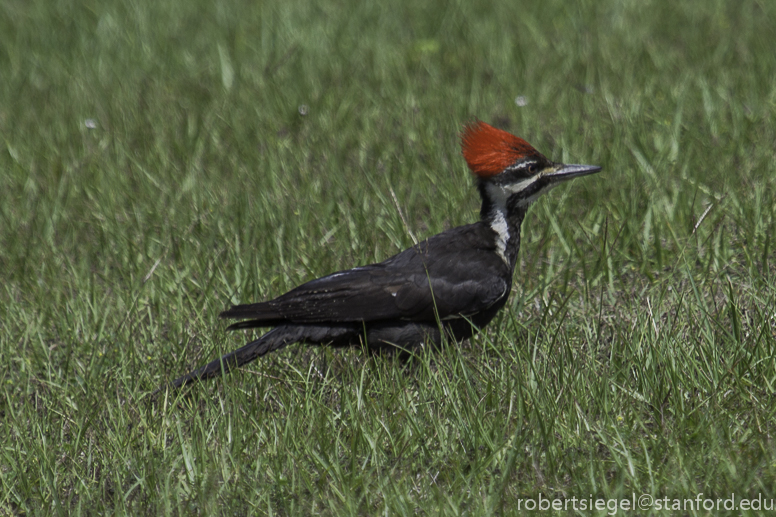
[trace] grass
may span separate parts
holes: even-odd
[[[0,5],[0,360],[0,514],[519,514],[526,499],[663,498],[776,498],[776,271],[775,262],[776,63],[771,36],[776,30],[776,3],[755,0],[524,2],[255,2],[56,2],[8,0]],[[153,400],[148,395],[161,384],[245,342],[249,334],[226,335],[216,314],[231,303],[268,299],[306,280],[337,270],[384,259],[422,237],[477,219],[478,199],[457,145],[459,127],[476,117],[521,135],[554,160],[602,165],[605,173],[560,187],[535,205],[526,219],[513,295],[501,315],[477,338],[402,363],[353,351],[290,347],[225,378]],[[676,514],[719,514],[696,506]],[[639,514],[665,514],[655,506]]]

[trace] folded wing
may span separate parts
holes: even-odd
[[[505,279],[503,262],[488,250],[466,245],[459,236],[447,235],[451,230],[394,256],[383,262],[339,272],[308,282],[275,299],[266,302],[235,306],[221,314],[221,318],[250,319],[234,324],[229,328],[244,328],[274,326],[283,323],[367,322],[402,318],[408,321],[432,321],[464,316],[482,311],[507,295],[512,284],[508,274]],[[472,269],[471,264],[477,264],[477,269]],[[453,229],[460,232],[464,227]]]

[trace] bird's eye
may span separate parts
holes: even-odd
[[[528,166],[528,172],[532,174],[534,174],[536,173],[538,168],[536,164],[534,163],[533,163]]]

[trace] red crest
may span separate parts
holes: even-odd
[[[477,121],[464,127],[461,137],[462,153],[471,171],[480,178],[487,178],[499,174],[519,160],[531,156],[541,156],[528,142],[505,131],[501,130],[481,121]]]

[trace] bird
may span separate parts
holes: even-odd
[[[255,340],[173,381],[174,389],[220,375],[294,343],[339,347],[361,346],[376,352],[411,353],[426,345],[438,347],[444,342],[461,342],[483,329],[505,305],[511,292],[520,243],[521,225],[530,206],[538,197],[563,182],[601,171],[601,166],[556,163],[550,160],[521,138],[479,120],[465,124],[460,136],[463,157],[474,176],[481,200],[480,221],[442,231],[381,262],[336,272],[307,282],[269,301],[234,306],[220,313],[220,318],[235,320],[226,330],[272,328]]]

